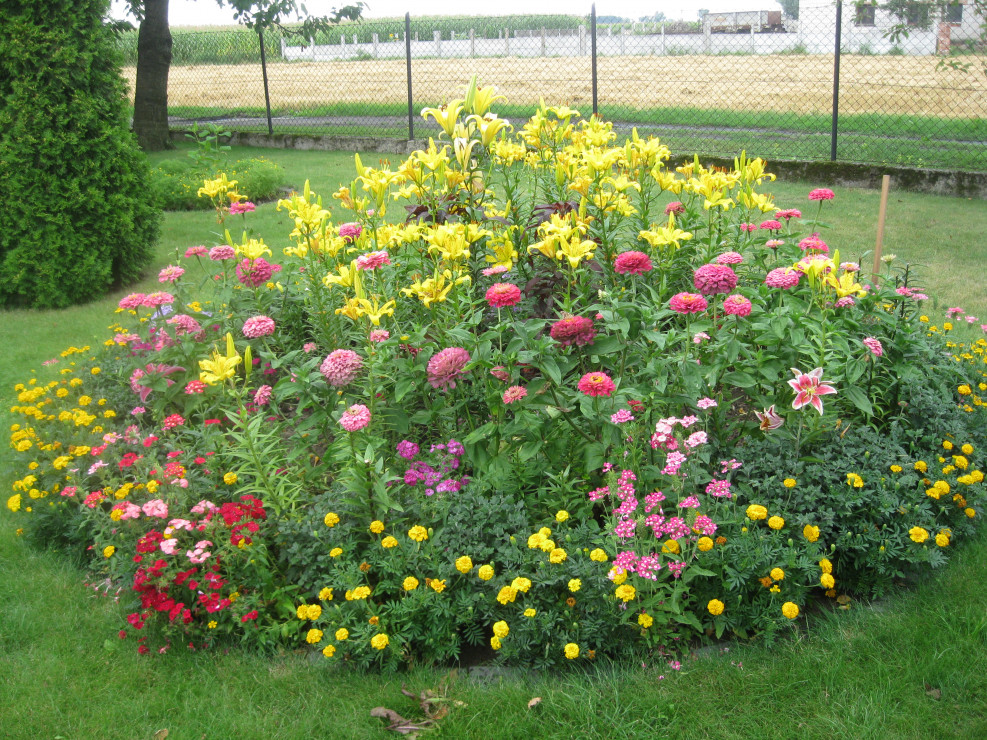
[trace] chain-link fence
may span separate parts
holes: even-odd
[[[908,36],[888,36],[899,19],[872,5],[802,0],[798,19],[776,10],[707,14],[697,22],[602,23],[594,11],[590,16],[517,16],[497,18],[414,18],[346,24],[307,40],[275,29],[264,33],[267,96],[257,34],[246,28],[213,32],[173,32],[173,60],[169,83],[169,111],[174,128],[186,127],[194,121],[219,121],[233,130],[368,136],[419,140],[439,134],[434,122],[421,119],[420,111],[460,95],[474,73],[484,85],[494,85],[508,100],[495,108],[502,117],[524,121],[543,98],[548,104],[569,104],[586,116],[595,111],[624,131],[658,135],[677,154],[735,155],[742,150],[769,158],[849,161],[987,171],[987,80],[981,71],[962,72],[941,63],[960,54],[977,68],[983,60],[974,43],[981,21],[960,4],[960,12],[908,14]],[[122,37],[131,83],[135,75],[136,40]]]

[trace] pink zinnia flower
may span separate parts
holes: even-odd
[[[752,305],[750,301],[742,295],[737,294],[733,294],[724,299],[723,307],[725,314],[734,315],[740,317],[746,317],[751,313]]]
[[[503,382],[509,382],[510,378],[509,374],[506,370],[504,366],[496,366],[490,370],[490,374],[497,379]]]
[[[276,326],[274,320],[264,315],[259,315],[247,319],[243,327],[242,332],[246,338],[254,339],[272,335],[275,331]]]
[[[235,202],[230,204],[229,211],[231,215],[240,215],[257,210],[255,204],[249,201],[243,201],[241,202]]]
[[[185,271],[182,267],[174,265],[168,265],[159,272],[158,279],[160,283],[174,283],[183,275]]]
[[[835,196],[832,190],[825,188],[818,188],[813,190],[809,193],[808,198],[811,201],[815,201],[832,200]]]
[[[168,305],[174,302],[174,296],[166,292],[159,291],[148,294],[144,298],[144,307],[155,307],[163,305]]]
[[[370,423],[371,417],[370,410],[364,405],[360,404],[356,404],[349,407],[343,414],[339,421],[340,425],[348,432],[354,432],[364,428]]]
[[[263,406],[270,402],[272,395],[272,387],[269,385],[261,385],[254,394],[254,403],[258,406]]]
[[[176,336],[191,335],[197,335],[202,333],[202,328],[198,321],[189,315],[183,314],[179,314],[166,319],[168,324],[176,327]]]
[[[708,264],[697,268],[694,273],[694,285],[699,292],[705,296],[731,292],[736,286],[738,279],[736,274],[728,265]]]
[[[380,250],[367,253],[360,256],[355,260],[355,268],[359,270],[371,271],[379,267],[391,264],[388,252],[385,250]]]
[[[572,316],[561,319],[553,324],[550,330],[550,336],[562,346],[593,344],[595,333],[593,320],[587,317]]]
[[[470,355],[465,349],[458,347],[451,347],[442,350],[434,355],[429,361],[427,367],[428,381],[434,388],[447,390],[456,388],[456,379],[464,373],[463,369],[470,360]]]
[[[842,308],[851,306],[855,305],[855,301],[853,297],[849,296],[845,296],[835,301],[837,302],[833,305],[837,308]]]
[[[235,269],[237,277],[242,284],[255,288],[266,283],[272,277],[274,270],[274,266],[267,262],[262,256],[254,260],[244,259],[237,264]]]
[[[722,265],[739,264],[743,262],[743,256],[739,253],[735,251],[729,251],[719,255],[716,259],[716,263]]]
[[[751,233],[757,230],[756,224],[750,223],[742,222],[739,227],[742,232],[749,232]]]
[[[648,255],[639,251],[628,251],[620,254],[616,257],[614,264],[615,271],[619,274],[625,274],[640,275],[654,268]]]
[[[331,386],[339,388],[347,385],[355,380],[363,365],[363,360],[355,351],[340,349],[332,352],[326,357],[320,367],[321,372]]]
[[[198,245],[196,246],[192,246],[187,248],[184,255],[187,258],[203,256],[207,254],[207,248],[203,245]]]
[[[485,297],[489,305],[496,308],[508,307],[516,305],[521,299],[521,292],[518,286],[510,283],[494,283],[486,292]]]
[[[132,293],[119,301],[118,305],[120,309],[131,310],[143,306],[146,298],[145,294],[139,293]]]
[[[501,274],[509,271],[508,267],[504,265],[496,265],[491,267],[481,270],[481,274],[488,277],[495,275]]]
[[[783,225],[778,221],[773,219],[764,221],[758,227],[763,230],[777,231],[782,229]]]
[[[799,209],[780,209],[776,211],[776,217],[785,219],[786,221],[792,218],[799,218],[803,215]]]
[[[673,214],[678,215],[685,213],[685,207],[682,202],[673,201],[666,206],[664,211],[665,215],[669,215]]]
[[[946,310],[946,317],[951,319],[960,314],[964,313],[964,310],[960,307],[951,307]]]
[[[813,234],[803,239],[799,243],[799,248],[805,251],[828,252],[828,247],[824,241],[820,237],[818,233],[813,233]]]
[[[386,341],[390,336],[389,331],[381,329],[370,330],[368,337],[369,341],[376,343],[380,343]]]
[[[755,411],[755,414],[759,420],[761,431],[770,431],[781,427],[784,423],[784,419],[775,411],[775,405],[771,405],[762,412]]]
[[[836,389],[831,386],[822,384],[823,369],[819,367],[807,373],[794,368],[791,369],[796,378],[786,381],[796,393],[796,397],[793,401],[792,407],[797,410],[810,403],[821,415],[823,411],[823,404],[820,396],[837,393]]]
[[[308,342],[303,345],[303,350],[305,353],[309,353],[317,349],[317,344],[314,342]]]
[[[629,409],[621,409],[611,415],[610,419],[613,424],[623,424],[634,420],[635,418]]]
[[[338,229],[339,235],[344,239],[346,243],[352,243],[362,234],[362,226],[356,222],[348,222],[340,225]]]
[[[235,249],[229,245],[223,245],[210,248],[208,255],[211,261],[222,261],[232,259],[235,257]]]
[[[579,381],[577,385],[578,389],[588,396],[594,397],[599,396],[610,396],[615,389],[615,385],[612,380],[607,374],[600,372],[592,372],[584,375]]]
[[[854,262],[844,262],[840,264],[840,269],[846,272],[855,273],[859,271],[860,267],[858,263]]]
[[[785,244],[785,240],[775,239],[770,239],[765,242],[765,246],[772,249],[775,249]]]
[[[515,385],[516,386],[510,386],[503,394],[503,401],[505,404],[509,404],[527,397],[528,393],[524,387]]]
[[[770,287],[785,289],[790,289],[798,285],[801,276],[800,272],[787,268],[777,268],[769,272],[766,277],[764,283]]]
[[[708,303],[702,295],[683,292],[677,294],[670,299],[669,305],[671,309],[681,314],[688,314],[701,312],[708,307]]]
[[[880,341],[873,337],[867,337],[862,340],[862,342],[870,351],[873,355],[879,357],[883,356],[883,347]]]

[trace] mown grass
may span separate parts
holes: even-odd
[[[416,693],[445,685],[447,696],[466,705],[452,705],[431,736],[454,738],[875,738],[987,738],[987,580],[987,532],[962,548],[947,567],[876,605],[851,602],[848,612],[821,607],[789,639],[772,645],[725,643],[684,659],[679,673],[658,658],[643,665],[587,665],[584,670],[536,675],[517,670],[482,676],[465,669],[417,667],[400,675],[367,675],[331,668],[300,650],[265,657],[232,650],[193,654],[177,648],[165,656],[137,657],[132,643],[117,639],[123,607],[83,585],[84,575],[59,554],[35,550],[14,534],[15,518],[4,509],[0,514],[0,732],[3,738],[148,739],[167,728],[169,740],[212,738],[395,738],[369,710],[383,705],[412,720],[423,716],[415,701],[401,694],[402,685]],[[987,228],[987,213],[980,202],[894,192],[889,209],[886,250],[927,265],[921,275],[926,288],[944,302],[987,316],[987,301],[972,276],[983,275],[987,254],[981,235]],[[144,283],[85,306],[59,311],[6,311],[0,322],[0,410],[0,423],[9,424],[9,388],[66,346],[102,341],[116,302],[125,291],[152,289],[157,270],[190,244],[219,242],[213,213],[169,213],[153,267]],[[826,239],[846,260],[867,251],[873,242],[879,193],[835,187],[836,199],[825,208]],[[338,183],[353,178],[351,153],[289,152],[236,148],[237,158],[263,154],[283,165],[298,187],[307,176],[327,200]],[[286,216],[269,203],[260,205],[251,225],[274,245],[290,230]],[[800,207],[808,217],[807,190],[832,183],[775,183],[770,186],[780,206]],[[0,450],[4,483],[17,474],[9,447]],[[185,149],[153,157],[184,156]],[[364,163],[375,163],[379,155],[365,154]]]

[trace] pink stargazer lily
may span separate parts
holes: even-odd
[[[820,366],[807,373],[794,368],[791,369],[796,378],[787,382],[797,394],[792,404],[793,409],[799,409],[810,403],[819,413],[823,414],[823,404],[820,396],[829,394],[833,394],[837,392],[835,388],[821,383],[823,370]]]
[[[762,412],[755,411],[755,414],[759,420],[760,424],[760,430],[766,432],[780,428],[784,424],[784,420],[775,410],[775,405],[771,405]]]

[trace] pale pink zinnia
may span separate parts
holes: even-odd
[[[504,366],[496,366],[490,370],[490,374],[497,379],[503,382],[509,382],[510,378],[510,374],[506,370]]]
[[[427,367],[427,378],[433,388],[446,390],[455,388],[457,378],[463,374],[465,365],[470,361],[470,355],[465,349],[458,347],[451,347],[442,350],[434,355],[429,361]]]
[[[255,204],[249,201],[243,201],[241,202],[235,202],[230,204],[229,211],[231,215],[241,215],[250,212],[254,212],[256,208]]]
[[[516,305],[521,299],[521,292],[518,286],[510,283],[494,283],[486,292],[485,297],[489,305],[495,308],[510,307]]]
[[[158,279],[160,283],[174,283],[183,275],[185,271],[182,267],[175,265],[168,265],[159,272]]]
[[[577,385],[578,389],[586,395],[591,397],[602,396],[610,396],[615,389],[615,385],[612,380],[606,373],[600,372],[590,372],[581,377]]]
[[[259,315],[247,319],[243,327],[242,332],[246,338],[254,339],[272,335],[275,331],[276,325],[273,319],[263,315]]]
[[[524,387],[515,385],[516,386],[511,386],[505,390],[502,397],[505,404],[509,404],[522,399],[528,395],[527,391]]]
[[[639,251],[628,251],[620,254],[616,257],[614,264],[615,271],[619,274],[625,274],[640,275],[654,268],[648,255]]]
[[[324,360],[320,367],[321,372],[331,386],[339,388],[347,385],[355,380],[363,366],[363,360],[357,353],[351,350],[339,349],[330,353]]]
[[[364,428],[370,423],[371,415],[367,406],[360,404],[355,404],[346,409],[339,421],[340,425],[348,432],[354,432]]]
[[[740,317],[745,317],[750,315],[752,308],[751,302],[743,296],[738,294],[733,294],[724,299],[723,307],[725,314],[734,315]]]
[[[369,332],[368,337],[369,341],[376,343],[380,343],[386,341],[390,336],[389,331],[381,329],[374,329]]]
[[[131,310],[143,306],[146,298],[145,294],[139,293],[132,293],[119,301],[118,305],[120,309]]]
[[[670,299],[669,304],[670,308],[680,314],[688,314],[701,312],[708,307],[708,303],[702,295],[683,292],[675,295]]]
[[[743,262],[743,256],[739,253],[735,251],[728,251],[717,256],[716,263],[722,265],[739,264]]]
[[[494,265],[494,266],[481,270],[481,274],[488,277],[495,275],[501,274],[509,271],[509,268],[505,265]]]
[[[592,344],[595,336],[593,320],[587,317],[572,316],[561,319],[553,324],[550,330],[550,337],[563,346]]]
[[[768,248],[775,249],[785,244],[785,240],[775,239],[770,239],[765,242],[765,246]]]
[[[379,267],[391,264],[388,252],[385,250],[381,250],[366,253],[360,256],[355,260],[355,268],[359,270],[371,271]]]
[[[811,201],[831,200],[836,196],[832,190],[825,188],[818,188],[813,190],[809,193],[808,198]]]
[[[801,240],[798,245],[803,251],[828,252],[828,246],[820,237],[819,233],[813,233],[813,234]]]
[[[823,411],[823,403],[820,396],[837,393],[836,388],[822,383],[823,368],[819,367],[805,373],[795,368],[791,369],[796,378],[787,381],[797,395],[792,404],[793,409],[799,409],[806,405],[812,405],[821,415]]]
[[[788,290],[794,287],[800,282],[801,273],[790,268],[777,268],[769,272],[763,282],[770,287]]]
[[[694,273],[694,285],[699,292],[705,296],[725,293],[729,293],[737,284],[738,279],[736,274],[728,265],[708,264],[697,268]]]
[[[184,254],[185,258],[198,257],[206,255],[208,251],[204,245],[195,245],[187,248]]]
[[[213,261],[223,261],[233,259],[236,253],[234,248],[229,245],[220,245],[209,250],[208,257]]]
[[[870,351],[873,355],[879,357],[883,356],[883,347],[880,341],[873,337],[867,337],[862,340],[862,342]]]
[[[168,305],[174,302],[174,296],[169,293],[160,291],[158,291],[145,295],[143,305],[146,307],[157,307],[163,305]]]
[[[786,220],[790,220],[792,218],[801,218],[802,214],[799,209],[778,209],[775,214],[777,218],[782,218]]]

